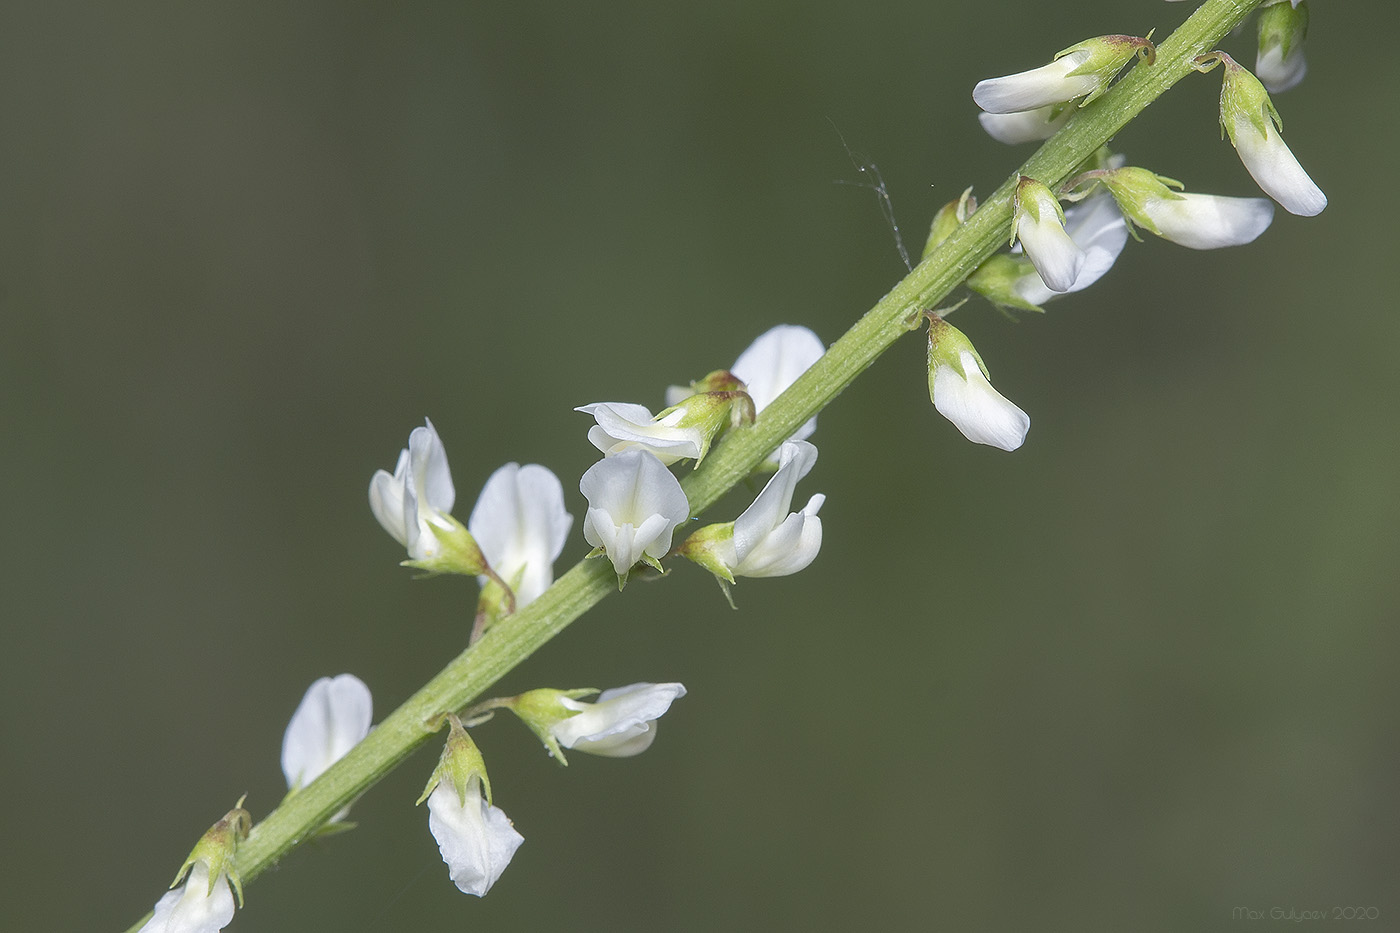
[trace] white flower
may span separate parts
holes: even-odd
[[[1261,121],[1239,112],[1234,119],[1231,136],[1241,161],[1262,190],[1294,215],[1315,216],[1327,206],[1327,197],[1303,169],[1281,137],[1273,120],[1267,118]]]
[[[549,728],[555,739],[565,748],[608,757],[631,757],[648,749],[656,737],[655,721],[667,711],[673,701],[686,695],[685,687],[678,683],[639,683],[603,691],[595,702],[587,703],[559,696],[558,703],[567,709],[579,711],[574,715],[554,722]]]
[[[1267,229],[1273,219],[1274,207],[1267,199],[1233,197],[1181,192],[1173,196],[1149,199],[1142,205],[1146,215],[1157,228],[1154,232],[1173,242],[1193,249],[1204,250],[1245,244],[1251,242]]]
[[[1134,223],[1168,240],[1193,249],[1211,249],[1244,244],[1252,241],[1270,226],[1275,208],[1267,199],[1230,197],[1172,191],[1168,184],[1180,188],[1180,183],[1157,175],[1141,167],[1124,167],[1097,174],[1098,178],[1115,198],[1122,213]]]
[[[373,475],[369,490],[370,505],[374,515],[387,532],[406,548],[411,558],[418,561],[431,560],[441,552],[440,543],[429,524],[448,530],[453,526],[447,518],[456,499],[445,450],[431,422],[427,421],[425,426],[412,430],[407,448],[401,451],[393,475],[381,469]]]
[[[1127,224],[1112,197],[1104,192],[1098,192],[1065,210],[1064,229],[1085,256],[1084,262],[1070,287],[1063,292],[1056,292],[1046,287],[1039,274],[1024,275],[1012,286],[1017,295],[1030,304],[1038,306],[1059,295],[1080,291],[1090,286],[1110,270],[1128,240]]]
[[[562,551],[574,518],[565,510],[561,482],[548,468],[535,464],[508,463],[494,472],[483,488],[469,518],[468,527],[492,569],[513,588],[516,608],[522,608],[540,595],[553,582],[553,563]]]
[[[735,576],[762,577],[794,574],[810,565],[819,552],[822,541],[822,523],[817,514],[826,499],[822,494],[814,494],[800,512],[789,512],[797,483],[809,473],[817,458],[817,448],[805,441],[789,441],[782,445],[778,469],[751,505],[733,522],[732,561],[727,564]]]
[[[978,114],[979,122],[988,135],[1000,142],[1011,145],[1048,139],[1063,126],[1073,112],[1074,108],[1055,105],[1050,105],[1032,110],[1009,113],[999,113],[983,112]]]
[[[709,445],[703,428],[694,424],[685,424],[687,411],[684,407],[678,407],[658,419],[643,405],[623,402],[587,404],[574,409],[593,416],[599,423],[588,432],[588,440],[608,457],[633,449],[649,451],[666,466],[683,459],[698,459]]]
[[[281,761],[289,790],[297,790],[311,783],[364,738],[370,730],[372,715],[372,698],[368,687],[354,675],[346,673],[332,678],[323,676],[309,687],[289,722],[283,738]],[[343,818],[348,809],[332,817],[332,822]]]
[[[442,858],[449,868],[450,878],[462,892],[483,897],[504,871],[523,839],[504,812],[483,798],[480,775],[472,774],[461,794],[451,780],[442,780],[433,790],[427,800],[430,831],[438,843]]]
[[[1028,111],[1065,102],[1094,93],[1103,81],[1097,73],[1074,73],[1089,61],[1092,52],[1086,47],[1064,54],[1049,64],[1020,73],[980,81],[973,90],[973,99],[983,111],[1001,114]]]
[[[216,933],[232,921],[235,911],[235,900],[225,873],[220,872],[211,887],[208,866],[203,860],[195,861],[184,884],[162,896],[156,904],[152,916],[138,933]]]
[[[1279,133],[1281,122],[1265,88],[1258,79],[1223,52],[1215,51],[1196,60],[1207,70],[1217,61],[1225,66],[1220,103],[1220,120],[1244,166],[1262,190],[1290,212],[1302,216],[1314,216],[1327,206],[1327,198],[1302,168]]]
[[[1029,416],[999,393],[984,375],[974,354],[968,351],[961,351],[962,373],[950,365],[936,367],[931,384],[932,398],[937,410],[957,427],[968,440],[1010,451],[1022,446],[1030,425]]]
[[[633,449],[602,460],[584,473],[579,487],[589,504],[583,525],[585,540],[592,546],[603,549],[613,564],[621,585],[632,567],[640,560],[659,567],[659,559],[669,551],[674,528],[689,518],[689,503],[675,476],[654,456],[647,451]]]
[[[740,355],[729,371],[743,382],[759,414],[790,386],[825,353],[825,346],[817,335],[806,327],[795,325],[777,325],[759,336]],[[805,439],[816,430],[816,416],[806,422],[792,435],[792,439]]]
[[[1066,292],[1073,286],[1085,262],[1085,254],[1066,231],[1064,218],[1058,201],[1044,184],[1022,175],[1016,189],[1013,235],[1035,267],[1046,287],[1055,292]]]

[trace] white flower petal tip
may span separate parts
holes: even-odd
[[[1326,196],[1303,169],[1270,120],[1263,120],[1262,132],[1259,124],[1242,116],[1236,120],[1233,136],[1237,152],[1242,162],[1261,189],[1292,214],[1303,216],[1316,216],[1328,205]]]
[[[308,689],[290,720],[284,735],[281,758],[282,767],[289,790],[295,790],[305,786],[318,777],[364,738],[370,730],[372,718],[372,698],[369,689],[359,678],[349,673],[317,679]],[[333,817],[333,821],[343,818],[343,812]]]
[[[594,703],[586,703],[562,697],[559,702],[568,709],[579,711],[574,715],[558,721],[551,726],[551,731],[557,741],[565,748],[607,757],[630,757],[641,753],[651,746],[656,736],[655,721],[665,714],[674,701],[686,695],[686,689],[679,683],[639,683],[603,691]]]
[[[208,866],[201,860],[194,863],[184,884],[166,893],[156,903],[152,916],[138,933],[217,933],[231,922],[235,913],[235,900],[226,876],[221,873],[210,890]]]
[[[469,518],[468,528],[490,566],[513,590],[517,610],[535,600],[553,582],[553,563],[561,553],[573,524],[573,518],[564,507],[562,484],[552,471],[542,465],[509,463],[494,472],[485,484]]]
[[[677,479],[656,457],[646,450],[633,449],[605,458],[586,471],[580,481],[580,488],[589,505],[583,524],[585,540],[595,548],[602,548],[612,563],[621,583],[635,564],[645,559],[659,561],[670,549],[675,527],[689,519],[689,503]]]
[[[1012,145],[1048,139],[1066,123],[1073,111],[1070,107],[1059,108],[1059,114],[1055,113],[1056,107],[1052,105],[1033,110],[1009,113],[982,112],[978,114],[979,122],[986,133],[997,142]]]
[[[401,450],[393,475],[381,469],[372,476],[369,492],[371,510],[383,528],[406,548],[411,558],[420,561],[433,559],[441,549],[437,538],[430,526],[450,527],[446,519],[455,503],[455,494],[445,449],[431,421],[425,419],[425,425],[411,431],[408,448]]]
[[[1088,61],[1091,53],[1086,49],[1071,52],[1044,66],[1012,75],[982,80],[975,86],[972,95],[975,102],[982,110],[997,114],[1006,114],[1032,110],[1072,100],[1092,93],[1100,85],[1100,79],[1094,74],[1071,75],[1071,73]]]
[[[500,877],[523,841],[523,837],[500,808],[488,804],[482,795],[479,777],[474,776],[468,783],[465,794],[461,796],[450,781],[440,782],[428,797],[429,826],[454,884],[464,893],[480,897],[485,895]]]
[[[1287,57],[1283,54],[1281,45],[1274,45],[1260,52],[1256,60],[1255,74],[1270,93],[1281,93],[1292,89],[1303,81],[1307,73],[1307,63],[1301,45],[1291,50]]]
[[[1274,203],[1262,198],[1242,198],[1182,192],[1176,196],[1150,199],[1144,205],[1144,211],[1162,237],[1179,245],[1198,250],[1215,249],[1251,243],[1270,226],[1274,216]]]

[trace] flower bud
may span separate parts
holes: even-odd
[[[1047,288],[1056,292],[1069,291],[1085,262],[1085,254],[1065,231],[1064,214],[1056,198],[1045,185],[1029,177],[1021,176],[1015,192],[1012,241],[1019,241],[1026,255],[1032,262]]]
[[[1306,75],[1307,67],[1304,51],[1304,41],[1308,27],[1309,15],[1307,3],[1280,2],[1267,6],[1261,11],[1258,22],[1258,46],[1255,74],[1270,93],[1281,93],[1298,85]]]
[[[1270,226],[1275,209],[1268,200],[1260,198],[1242,198],[1189,193],[1170,190],[1183,187],[1180,182],[1137,167],[1126,167],[1093,174],[1112,194],[1124,216],[1133,223],[1154,234],[1189,248],[1204,250],[1244,244],[1252,241]]]

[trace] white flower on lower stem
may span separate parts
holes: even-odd
[[[560,696],[557,703],[577,714],[556,721],[548,727],[556,741],[565,748],[607,757],[630,757],[641,753],[651,746],[656,736],[655,721],[661,717],[675,700],[686,695],[685,687],[679,683],[638,683],[603,691],[594,702],[585,702]]]
[[[1065,124],[1075,108],[1061,105],[1049,105],[1031,110],[1008,113],[982,112],[978,114],[979,122],[986,133],[997,141],[1010,145],[1048,139]]]
[[[1169,186],[1182,187],[1180,182],[1159,176],[1143,168],[1125,167],[1103,173],[1099,179],[1114,197],[1122,213],[1131,221],[1157,235],[1188,248],[1204,250],[1245,244],[1253,241],[1269,227],[1274,215],[1274,206],[1268,199],[1231,197],[1173,191]]]
[[[584,537],[589,544],[605,553],[613,564],[621,587],[635,563],[642,561],[660,569],[659,560],[669,551],[675,527],[689,518],[689,503],[677,479],[657,458],[647,451],[634,449],[602,460],[585,472],[580,481],[580,489],[589,505],[583,524]]]
[[[440,853],[449,870],[450,878],[462,892],[480,897],[485,895],[499,878],[524,840],[504,812],[483,798],[480,777],[472,776],[463,795],[449,781],[440,782],[427,799],[430,831],[439,844]]]
[[[999,393],[990,383],[976,350],[963,334],[936,315],[930,314],[929,353],[929,383],[931,399],[939,413],[953,423],[968,440],[1010,451],[1017,449],[1023,444],[1030,425],[1029,416]]]
[[[1246,169],[1262,190],[1292,214],[1313,217],[1326,208],[1327,198],[1299,164],[1280,134],[1281,122],[1265,88],[1258,79],[1223,52],[1216,51],[1197,59],[1198,66],[1208,70],[1216,60],[1225,66],[1220,103],[1220,120]]]
[[[372,698],[368,687],[354,675],[346,673],[333,677],[321,677],[309,687],[286,727],[282,747],[281,762],[289,791],[295,791],[311,783],[364,738],[370,730],[372,718]],[[331,817],[330,822],[342,820],[348,813],[348,807]]]
[[[1135,54],[1150,60],[1155,59],[1155,47],[1145,38],[1117,35],[1109,35],[1087,40],[1059,53],[1051,63],[1025,72],[980,81],[973,90],[973,99],[984,111],[1001,114],[1024,112],[1084,98],[1081,105],[1091,102],[1106,90],[1110,81]]]
[[[490,782],[481,753],[456,716],[448,715],[449,734],[438,764],[417,803],[428,802],[430,831],[438,843],[442,858],[449,868],[450,878],[462,892],[480,897],[485,895],[499,878],[523,840],[503,811],[492,804]]]
[[[513,589],[516,609],[522,608],[537,598],[553,582],[553,563],[562,551],[574,519],[564,508],[562,484],[552,472],[542,465],[509,463],[494,472],[483,487],[468,521],[468,528],[492,568]]]
[[[1021,175],[1015,195],[1012,239],[1018,242],[1035,267],[1046,287],[1055,292],[1066,292],[1073,286],[1085,263],[1085,254],[1066,231],[1064,214],[1056,198],[1044,184]]]
[[[406,548],[411,558],[419,561],[430,560],[441,553],[440,542],[430,526],[434,525],[449,531],[453,524],[448,518],[455,500],[455,492],[444,447],[430,420],[424,426],[415,429],[410,433],[409,446],[401,451],[393,475],[381,469],[374,474],[368,491],[372,512],[385,530]]]
[[[1084,255],[1084,261],[1071,286],[1060,293],[1049,289],[1037,273],[1021,276],[1011,286],[1015,294],[1032,306],[1038,306],[1060,295],[1076,292],[1089,287],[1109,271],[1122,251],[1129,236],[1126,222],[1112,197],[1105,192],[1096,192],[1065,211],[1064,230]]]
[[[202,860],[194,864],[184,884],[162,896],[156,904],[152,916],[138,933],[216,933],[231,922],[235,913],[235,900],[226,876],[222,873],[210,883],[208,867]]]

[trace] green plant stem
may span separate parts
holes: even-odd
[[[823,408],[909,329],[910,319],[943,299],[1008,240],[1014,182],[1022,173],[1054,188],[1158,96],[1192,70],[1191,59],[1209,50],[1263,0],[1209,0],[1159,47],[1155,66],[1139,63],[1099,100],[1082,109],[995,192],[979,209],[848,331],[752,425],[732,431],[682,484],[697,515],[750,473],[796,428]],[[577,563],[532,604],[498,622],[383,721],[364,740],[307,787],[289,797],[255,826],[238,851],[237,862],[245,887],[434,735],[429,721],[466,706],[600,600],[617,589],[612,565],[602,559]],[[145,917],[128,930],[133,933],[145,922]]]

